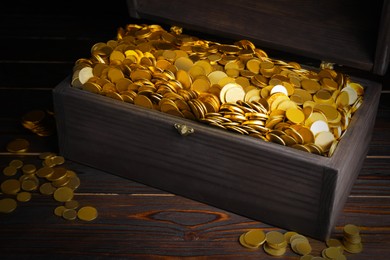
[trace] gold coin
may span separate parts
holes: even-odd
[[[134,104],[140,106],[147,108],[153,109],[154,106],[153,105],[152,101],[147,97],[143,95],[137,95],[134,99]]]
[[[79,206],[79,202],[75,200],[69,200],[71,201],[66,201],[65,204],[65,208],[70,209],[77,209]]]
[[[13,212],[16,208],[17,206],[17,202],[13,199],[9,198],[5,198],[0,200],[0,213],[9,213]]]
[[[16,168],[13,166],[8,166],[3,169],[3,174],[7,176],[14,176],[17,172],[17,168]]]
[[[65,208],[62,213],[62,217],[68,220],[73,220],[77,218],[77,211],[73,209],[71,209]]]
[[[41,194],[48,195],[52,195],[56,189],[50,182],[47,182],[40,185],[39,190]]]
[[[53,170],[54,172],[46,177],[47,180],[52,181],[52,182],[61,180],[65,178],[66,178],[67,174],[67,169],[63,167],[55,167],[57,168],[53,168]]]
[[[15,195],[20,191],[21,187],[21,185],[19,181],[15,179],[8,179],[1,183],[1,189],[4,194]]]
[[[23,173],[26,174],[34,174],[36,171],[36,166],[33,164],[25,164],[22,168]]]
[[[98,214],[96,208],[89,206],[84,206],[78,210],[77,217],[82,220],[87,221],[91,221],[97,218]]]
[[[71,188],[72,190],[76,190],[79,187],[80,183],[80,179],[76,176],[71,176],[73,177],[69,177],[69,182],[64,186]]]
[[[288,243],[289,245],[290,243],[290,238],[294,235],[298,234],[297,232],[293,231],[289,231],[283,234],[285,238],[285,239]]]
[[[42,167],[36,171],[36,175],[41,178],[47,178],[54,173],[54,169],[50,167],[46,166],[44,166]]]
[[[20,153],[25,152],[28,150],[30,143],[25,139],[19,138],[12,141],[7,144],[7,151],[13,153]]]
[[[305,120],[305,116],[303,112],[300,109],[293,107],[290,108],[286,110],[286,115],[287,119],[296,124],[300,124],[301,123]]]
[[[23,164],[23,161],[15,159],[13,160],[9,163],[9,166],[12,166],[16,168],[17,169],[18,169],[22,168]]]
[[[62,217],[63,213],[66,208],[62,205],[57,207],[56,207],[54,211],[54,214],[57,216]]]
[[[21,182],[21,188],[25,191],[33,191],[37,189],[38,187],[38,183],[33,179],[26,179]]]
[[[314,256],[307,254],[308,255],[304,255],[300,257],[300,260],[312,260]]]
[[[301,242],[296,243],[293,248],[293,251],[301,255],[306,255],[310,253],[311,253],[312,249],[311,245],[307,242],[303,241],[299,241]]]
[[[65,162],[65,158],[62,156],[56,156],[52,157],[52,162],[56,165],[61,165]]]
[[[30,201],[32,196],[30,192],[20,192],[19,194],[18,192],[16,199],[17,197],[17,200],[21,202],[25,202]]]
[[[283,234],[277,231],[271,231],[266,234],[266,240],[268,245],[273,248],[279,248],[287,245],[287,242]]]
[[[351,236],[358,236],[360,232],[358,227],[356,225],[350,224],[348,224],[344,226],[343,231],[344,235]]]
[[[243,234],[239,237],[239,241],[242,246],[250,249],[258,249],[258,247],[256,246],[252,246],[246,243],[246,241],[244,239],[245,233]]]
[[[286,252],[286,247],[285,247],[278,249],[277,249],[270,247],[268,243],[264,243],[263,246],[264,251],[268,254],[272,256],[281,256],[285,254]]]
[[[72,200],[74,194],[72,189],[68,187],[60,187],[55,190],[53,195],[55,200],[60,202],[64,202]]]
[[[244,241],[251,246],[255,247],[259,247],[260,246],[265,242],[266,238],[264,231],[259,229],[255,229],[249,231],[244,234]]]

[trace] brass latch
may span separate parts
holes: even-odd
[[[186,135],[192,134],[194,133],[194,129],[193,128],[188,126],[184,124],[175,123],[174,126],[177,130],[179,134],[183,136],[188,136]]]

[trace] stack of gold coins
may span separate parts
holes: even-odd
[[[241,245],[247,248],[253,249],[257,249],[265,242],[266,238],[266,236],[263,230],[259,229],[252,229],[254,230],[250,230],[245,233],[244,233],[239,237],[239,241]]]
[[[241,40],[231,44],[224,44],[200,39],[194,36],[183,34],[181,28],[173,27],[168,31],[157,25],[144,25],[130,24],[123,28],[119,28],[117,38],[106,42],[98,42],[91,47],[91,58],[79,58],[74,64],[71,84],[73,87],[176,116],[198,121],[239,134],[246,135],[311,153],[327,156],[332,156],[340,140],[347,129],[354,113],[362,104],[365,87],[353,81],[346,75],[327,68],[317,71],[305,69],[296,62],[288,62],[271,58],[266,53],[247,40]]]
[[[8,152],[15,153],[20,153],[27,152],[29,148],[30,144],[31,143],[27,140],[22,138],[16,138],[8,143],[6,148]]]
[[[266,253],[273,256],[281,256],[285,254],[286,252],[287,246],[287,242],[283,234],[277,231],[271,231],[266,234],[266,243],[264,243],[263,248]]]
[[[22,125],[27,129],[40,136],[47,136],[52,135],[55,129],[55,123],[53,115],[43,110],[32,110],[23,115],[22,120]]]
[[[343,238],[342,242],[345,250],[350,253],[359,253],[363,250],[363,246],[361,242],[360,230],[359,229],[356,225],[350,224],[348,224],[344,226],[343,231]]]

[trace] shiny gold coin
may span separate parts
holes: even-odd
[[[249,231],[244,234],[244,238],[245,242],[251,246],[255,247],[259,247],[260,246],[265,242],[266,238],[266,236],[263,230],[258,229],[254,229]]]
[[[74,194],[72,189],[68,187],[60,187],[55,190],[53,195],[55,200],[60,202],[64,202],[72,200]]]
[[[50,182],[47,182],[40,185],[39,190],[41,194],[48,195],[52,195],[56,189]]]
[[[9,198],[5,198],[0,200],[0,213],[9,213],[13,212],[16,208],[17,206],[17,202],[13,199]]]
[[[3,174],[6,176],[14,176],[17,172],[17,168],[16,168],[13,166],[8,166],[3,169]]]
[[[66,207],[64,208],[71,209],[77,209],[79,206],[79,202],[75,200],[69,200],[71,201],[66,201],[64,206]]]
[[[15,195],[20,191],[21,187],[21,185],[19,181],[15,179],[10,179],[3,181],[1,184],[1,189],[4,194]]]
[[[18,196],[16,197],[18,201],[23,202],[25,202],[30,201],[32,196],[30,192],[20,192],[16,195]]]
[[[287,245],[287,242],[283,234],[277,231],[271,231],[266,234],[266,238],[267,244],[273,248],[279,248]]]
[[[65,208],[62,213],[62,217],[68,220],[75,220],[77,217],[77,211],[73,209],[71,209]]]
[[[292,107],[286,110],[286,115],[287,119],[296,124],[300,124],[301,123],[305,120],[305,116],[301,109],[296,108]]]
[[[16,159],[12,160],[9,164],[9,166],[16,167],[14,168],[18,169],[22,168],[23,164],[23,161]]]
[[[77,217],[82,220],[87,221],[91,221],[97,218],[98,214],[98,212],[96,209],[96,208],[89,206],[84,206],[78,210]]]
[[[343,245],[341,241],[337,239],[331,238],[326,241],[326,245],[329,247],[335,247],[339,248],[339,249],[342,253],[343,249]]]
[[[7,144],[7,151],[13,153],[20,153],[25,152],[28,150],[30,143],[25,139],[19,138],[12,141]]]

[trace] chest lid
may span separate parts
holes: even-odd
[[[257,46],[329,62],[381,75],[385,75],[388,65],[389,55],[388,50],[390,39],[389,15],[390,7],[388,0],[361,1],[347,0],[321,0],[317,1],[305,0],[296,1],[282,0],[271,1],[263,0],[215,0],[211,1],[199,0],[195,1],[187,0],[173,0],[169,1],[151,0],[127,0],[131,17],[149,19],[158,22],[180,26],[184,28],[238,40],[246,39],[251,41]]]

